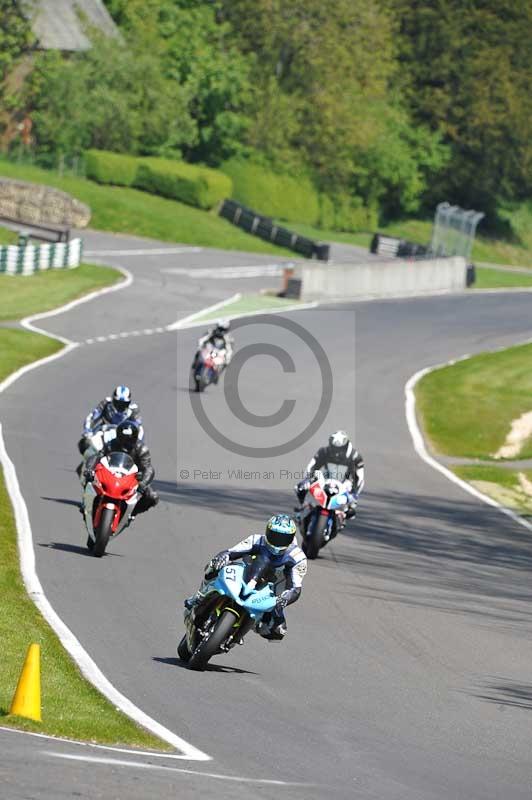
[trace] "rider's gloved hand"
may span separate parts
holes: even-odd
[[[281,612],[287,606],[288,602],[288,597],[289,593],[285,590],[281,595],[276,598],[275,611],[277,613]]]
[[[214,573],[218,573],[223,567],[227,566],[230,560],[228,553],[222,553],[213,557],[206,567],[205,574],[206,575]]]

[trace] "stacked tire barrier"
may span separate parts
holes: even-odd
[[[425,246],[420,244],[397,238],[384,235],[380,233],[375,233],[370,246],[370,251],[372,254],[403,258],[413,257],[414,258],[427,256],[429,249]]]
[[[219,215],[247,232],[278,245],[294,251],[307,258],[312,258],[322,261],[328,261],[330,248],[329,244],[314,241],[275,224],[271,219],[260,215],[239,203],[229,199],[225,199],[220,209]]]
[[[73,268],[79,266],[82,256],[82,240],[78,238],[70,241],[51,244],[46,243],[37,245],[22,243],[18,245],[10,245],[0,246],[0,274],[17,275],[32,275],[37,272],[50,269]]]

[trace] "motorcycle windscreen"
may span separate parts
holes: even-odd
[[[244,581],[247,583],[254,579],[259,584],[274,579],[274,572],[272,568],[271,563],[267,555],[263,553],[251,556],[245,556],[242,560],[245,564]]]
[[[107,457],[108,463],[110,468],[120,470],[124,472],[129,472],[135,465],[133,459],[127,453],[121,452],[112,452]]]

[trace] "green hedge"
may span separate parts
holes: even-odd
[[[172,160],[152,157],[137,157],[96,150],[90,150],[85,152],[87,177],[100,183],[136,187],[154,194],[165,196],[204,209],[214,208],[221,200],[232,195],[232,180],[221,172],[202,166],[198,166]]]
[[[122,186],[132,186],[134,182],[140,158],[133,156],[97,150],[89,150],[85,152],[86,176],[99,183],[106,184],[112,184]]]
[[[251,162],[237,159],[230,159],[221,166],[222,171],[233,179],[233,198],[260,214],[285,221],[302,222],[313,225],[317,223],[319,218],[319,201],[317,193],[309,178],[296,178],[286,175],[279,175]]]
[[[358,197],[345,194],[337,194],[332,197],[322,194],[319,199],[320,207],[318,225],[323,229],[349,232],[372,231],[378,226],[378,212],[376,208],[369,208],[364,206],[362,200]]]
[[[232,183],[230,178],[222,173],[206,167],[192,165],[180,162],[156,158],[141,158],[134,185],[149,192],[178,200],[203,209],[208,209],[212,208],[225,198],[231,196],[232,190]]]

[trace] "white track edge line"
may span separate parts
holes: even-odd
[[[32,531],[27,507],[22,494],[14,466],[5,448],[2,427],[0,423],[0,462],[4,471],[7,490],[14,509],[21,569],[24,584],[28,594],[79,667],[82,673],[103,695],[128,716],[142,726],[181,751],[183,755],[175,757],[199,761],[212,760],[209,756],[179,737],[146,714],[123,695],[109,682],[75,636],[56,613],[44,593],[36,572]],[[126,277],[121,283],[103,288],[64,305],[60,308],[26,317],[20,323],[26,328],[62,342],[67,346],[54,354],[26,365],[13,373],[0,384],[0,394],[26,373],[64,356],[79,345],[76,343],[33,326],[33,320],[57,315],[104,294],[126,288],[133,282],[133,275],[123,267],[118,268]]]
[[[532,524],[527,521],[511,510],[503,506],[492,498],[486,495],[459,477],[453,472],[435,459],[428,452],[417,419],[416,408],[415,388],[420,379],[426,375],[436,370],[474,357],[468,354],[455,359],[419,370],[407,382],[405,386],[405,410],[407,423],[415,450],[421,459],[430,466],[442,474],[449,480],[467,492],[483,502],[493,507],[532,532]],[[501,347],[489,352],[498,352],[520,344]],[[531,343],[532,339],[519,343],[522,345]]]
[[[128,748],[101,744],[91,741],[86,741],[57,736],[14,728],[0,725],[0,732],[16,734],[38,738],[57,744],[70,744],[77,747],[98,749],[118,753],[164,759],[183,759],[182,755],[171,752],[144,750],[132,746]]]
[[[235,294],[226,299],[213,304],[212,305],[193,313],[166,326],[165,325],[165,330],[170,332],[184,327],[199,317],[221,308],[231,303],[236,302],[242,298],[241,293],[235,293]]]
[[[77,761],[84,761],[90,763],[114,766],[153,770],[160,770],[168,772],[186,774],[198,777],[208,778],[240,783],[270,785],[285,787],[311,787],[313,784],[285,781],[273,779],[268,779],[252,778],[241,776],[218,773],[210,773],[158,764],[154,764],[116,759],[77,755],[47,751],[43,751],[42,755],[61,759]]]

